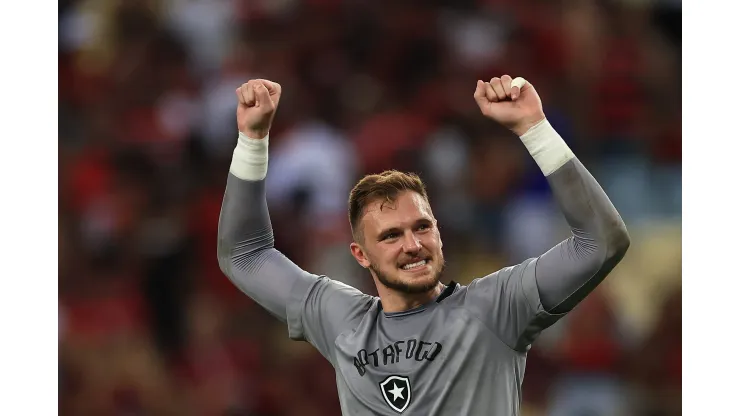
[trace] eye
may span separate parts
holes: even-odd
[[[425,231],[430,229],[431,228],[429,224],[420,224],[417,229],[420,231]]]
[[[400,234],[397,232],[392,232],[385,234],[382,238],[382,240],[388,240],[398,238]]]

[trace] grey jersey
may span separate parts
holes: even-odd
[[[302,270],[275,249],[264,193],[264,181],[248,182],[229,175],[219,227],[219,262],[225,274],[245,293],[286,324],[291,338],[310,342],[334,366],[341,408],[344,415],[518,415],[527,352],[538,334],[570,310],[603,280],[625,253],[629,242],[624,224],[605,194],[579,161],[573,159],[547,178],[573,232],[572,236],[541,256],[474,280],[467,287],[452,283],[435,301],[408,311],[397,313],[384,313],[380,300],[327,277],[314,275]]]

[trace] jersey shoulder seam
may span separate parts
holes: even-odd
[[[357,329],[361,326],[365,319],[369,319],[368,316],[372,314],[377,314],[379,310],[376,306],[378,301],[377,297],[366,295],[370,297],[370,307],[363,313],[361,318],[357,320],[357,324],[345,329],[337,334],[337,335],[332,341],[333,350],[330,355],[331,355],[331,360],[332,365],[335,365],[335,354],[337,347],[337,340],[341,337],[348,336],[357,331]],[[373,309],[376,311],[373,313]]]

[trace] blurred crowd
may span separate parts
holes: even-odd
[[[349,190],[360,176],[390,168],[419,173],[428,185],[432,206],[440,223],[448,267],[444,279],[463,283],[539,254],[568,235],[542,175],[517,138],[483,117],[472,99],[476,81],[506,74],[526,77],[540,92],[548,118],[603,186],[629,226],[634,242],[627,256],[598,291],[561,322],[544,332],[530,353],[524,385],[524,415],[677,415],[681,404],[681,65],[681,0],[59,0],[59,408],[62,415],[314,416],[340,414],[332,367],[307,344],[288,340],[287,328],[238,291],[219,270],[215,253],[218,219],[230,158],[237,139],[235,87],[255,77],[280,82],[284,91],[271,134],[268,199],[277,248],[306,270],[329,276],[374,294],[372,280],[350,257],[346,203]]]

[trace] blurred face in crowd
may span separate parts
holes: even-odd
[[[402,293],[417,294],[430,291],[438,285],[444,264],[440,234],[429,203],[424,197],[413,191],[403,191],[392,201],[377,199],[368,204],[360,220],[361,234],[361,241],[352,243],[351,248],[353,255],[362,266],[369,269],[377,282],[391,289]]]

